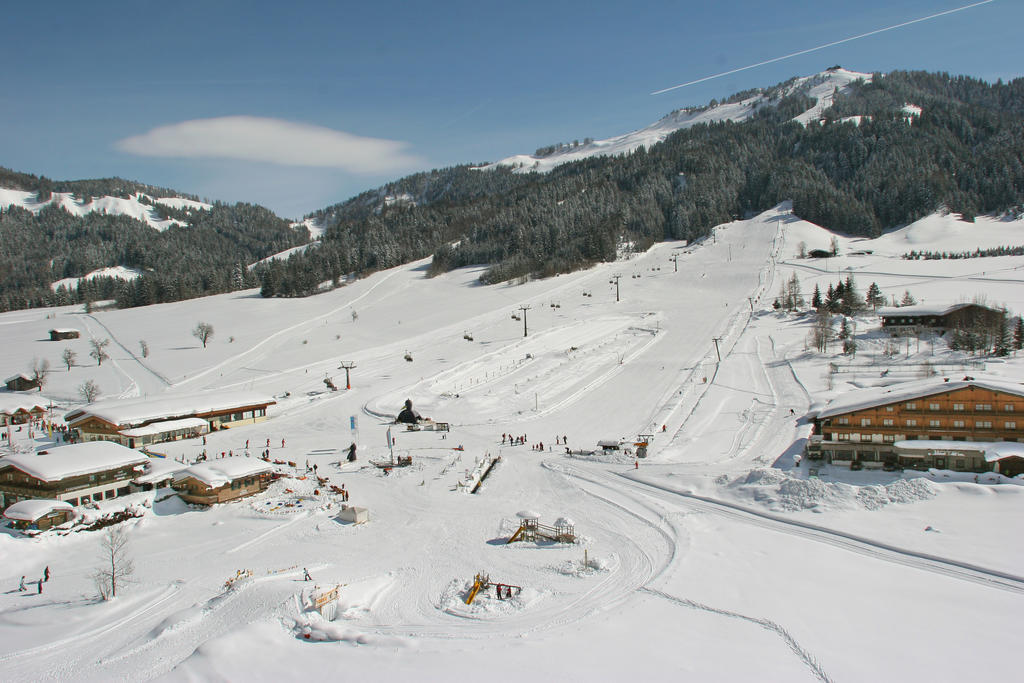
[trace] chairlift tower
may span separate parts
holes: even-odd
[[[350,370],[356,367],[354,362],[346,361],[342,361],[338,369],[344,369],[346,374],[346,389],[349,390],[351,389],[350,378]]]
[[[621,277],[620,273],[613,276],[611,281],[610,279],[610,284],[614,284],[616,288],[616,302],[620,302],[620,296],[619,281]]]
[[[527,324],[527,320],[526,311],[530,310],[530,306],[524,306],[519,306],[519,310],[522,311],[522,315],[524,328],[524,339],[528,333]]]

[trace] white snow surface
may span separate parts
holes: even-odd
[[[567,147],[546,156],[523,154],[514,155],[479,168],[491,169],[501,166],[510,166],[521,172],[547,172],[561,164],[596,156],[622,155],[630,153],[642,146],[649,147],[662,141],[674,132],[700,124],[730,121],[741,122],[750,119],[761,106],[772,106],[771,100],[761,93],[738,102],[718,104],[712,107],[679,110],[644,128],[618,136],[574,147]],[[787,94],[803,87],[809,87],[807,94],[816,100],[816,104],[793,119],[804,125],[820,120],[826,110],[831,107],[836,89],[842,94],[857,80],[871,81],[873,75],[839,69],[796,79],[787,90]]]
[[[46,410],[48,401],[39,399],[39,397],[17,392],[0,391],[0,413],[11,415],[20,410],[30,412],[35,409],[39,409]],[[4,381],[11,381],[12,377]]]
[[[0,187],[0,208],[15,206],[37,213],[47,206],[52,205],[59,206],[74,216],[81,216],[95,212],[114,215],[126,215],[140,221],[161,232],[174,225],[187,226],[185,222],[175,219],[163,219],[148,205],[138,200],[142,195],[135,195],[129,199],[107,196],[90,198],[86,200],[77,200],[72,193],[53,192],[51,198],[45,201],[39,201],[37,193]],[[212,205],[173,196],[173,198],[150,199],[174,208],[209,209]]]
[[[69,477],[78,476],[125,466],[145,464],[150,459],[137,451],[112,442],[96,441],[49,448],[45,451],[34,453],[13,453],[0,460],[0,464],[13,466],[32,476],[47,482],[53,482]]]
[[[888,299],[909,289],[920,302],[949,302],[976,295],[1024,311],[1021,256],[922,262],[901,259],[910,233],[921,250],[959,249],[974,234],[977,244],[1021,244],[1023,223],[980,216],[973,225],[938,215],[875,240],[848,239],[796,218],[785,205],[753,218],[717,227],[714,238],[695,244],[667,243],[585,271],[519,284],[479,285],[480,266],[426,279],[426,260],[383,271],[308,299],[262,299],[256,290],[141,308],[83,313],[80,306],[0,314],[0,374],[22,371],[33,357],[49,358],[54,369],[41,397],[75,409],[82,381],[96,380],[106,400],[249,391],[276,398],[268,421],[159,445],[168,463],[208,453],[210,464],[251,461],[238,453],[267,451],[282,478],[258,495],[205,509],[185,505],[166,489],[103,502],[141,510],[142,517],[123,523],[135,569],[133,582],[108,603],[97,599],[92,576],[101,562],[101,532],[48,531],[30,539],[0,532],[0,582],[8,586],[0,613],[0,667],[6,680],[317,680],[343,677],[388,682],[474,676],[492,681],[552,680],[1014,680],[1019,667],[1012,657],[979,654],[977,641],[949,634],[984,633],[985,653],[1014,652],[1024,597],[1024,487],[996,474],[859,471],[798,461],[811,428],[802,416],[811,404],[871,386],[921,378],[926,362],[946,376],[995,376],[1008,383],[1024,380],[1024,362],[951,352],[940,339],[902,346],[897,357],[887,355],[876,315],[857,315],[857,357],[811,351],[812,314],[777,312],[771,305],[782,284],[797,274],[804,295],[852,275],[861,293],[876,281]],[[575,520],[576,543],[505,543],[519,525],[518,510]],[[64,368],[60,345],[42,341],[52,326],[78,327],[83,338],[65,342],[85,360],[90,337],[110,338],[111,361]],[[392,422],[406,399],[451,432],[407,431]],[[632,444],[640,434],[653,434],[645,460],[619,452],[588,454],[602,438]],[[477,572],[523,591],[500,601],[491,587],[466,606],[467,593]],[[10,453],[51,446],[44,432],[21,428],[0,449]],[[486,455],[501,456],[475,495],[458,486]],[[314,593],[339,586],[333,622],[311,608]],[[342,524],[335,518],[343,502],[374,511],[366,524]],[[830,259],[798,259],[799,242],[827,249],[834,235],[841,253]],[[19,577],[37,578],[48,565],[53,573],[42,595],[16,592]],[[204,350],[190,334],[198,320],[212,321],[218,333]],[[369,462],[387,462],[392,455],[412,461],[387,473]],[[529,305],[528,330],[509,314]],[[351,390],[345,390],[342,361],[351,366]],[[526,437],[526,445],[508,446],[508,434]],[[350,443],[358,444],[356,462],[344,459]],[[611,278],[621,274],[619,302]]]
[[[51,288],[55,291],[62,286],[70,290],[78,287],[83,280],[91,280],[97,277],[111,277],[129,281],[133,280],[142,275],[142,271],[137,269],[120,266],[115,266],[111,267],[106,267],[94,270],[82,277],[76,277],[65,278],[51,283]]]

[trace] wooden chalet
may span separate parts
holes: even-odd
[[[960,380],[937,378],[851,392],[832,401],[822,409],[810,414],[814,428],[806,449],[806,457],[852,468],[881,468],[944,469],[975,472],[995,471],[1012,477],[1024,470],[1024,384],[997,379],[965,377]]]
[[[181,498],[190,503],[209,505],[226,502],[261,492],[267,488],[272,478],[273,466],[263,460],[247,457],[229,457],[215,460],[194,465],[176,474],[172,485],[178,491]]]
[[[116,400],[94,403],[66,414],[65,421],[78,441],[114,441],[133,448],[169,441],[197,437],[212,431],[261,422],[266,419],[268,406],[275,404],[273,400],[251,392],[208,392],[200,394],[191,394],[128,400]]]
[[[122,496],[133,492],[129,481],[144,471],[149,461],[148,457],[138,452],[115,443],[98,442],[57,447],[35,453],[15,453],[0,459],[0,504],[5,508],[14,503],[35,499],[46,499],[66,502],[73,506]]]
[[[6,388],[10,391],[27,391],[35,389],[39,389],[39,385],[36,380],[23,373],[20,373],[5,379]]]
[[[39,499],[30,499],[11,504],[3,513],[4,517],[11,521],[9,525],[18,530],[35,530],[42,531],[65,523],[75,515],[71,504],[63,501]]]
[[[15,424],[24,424],[34,420],[42,419],[46,414],[47,408],[37,401],[32,399],[25,395],[0,394],[0,426]]]
[[[50,340],[53,341],[57,341],[71,339],[76,339],[80,337],[80,333],[79,330],[71,328],[60,328],[49,330]]]
[[[919,334],[923,332],[931,332],[939,334],[958,329],[964,330],[1001,329],[1007,312],[1002,309],[996,309],[975,303],[960,303],[944,306],[913,305],[913,306],[879,308],[876,313],[881,317],[883,330],[895,336]]]

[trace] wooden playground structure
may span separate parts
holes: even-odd
[[[531,512],[521,512],[516,514],[521,520],[521,524],[515,533],[507,540],[506,545],[519,541],[532,541],[545,540],[558,543],[574,543],[576,539],[573,522],[565,517],[561,517],[555,521],[554,526],[542,525],[539,521],[539,515]]]
[[[492,582],[488,574],[480,572],[475,575],[473,584],[465,600],[465,604],[470,605],[478,596],[482,592],[493,586],[495,590],[496,597],[500,600],[510,599],[521,592],[522,587],[511,584]]]

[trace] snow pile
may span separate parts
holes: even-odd
[[[877,510],[889,504],[906,504],[928,499],[937,495],[937,488],[924,478],[900,479],[885,485],[856,486],[839,482],[827,482],[817,478],[808,479],[796,478],[778,469],[761,468],[753,470],[728,485],[740,496],[749,498],[775,512],[793,512],[803,510],[823,511],[829,509],[848,509],[863,508],[869,510]]]
[[[860,487],[856,494],[858,502],[865,508],[869,510],[876,510],[893,503],[911,503],[931,498],[937,495],[937,488],[927,480],[922,478],[900,479],[884,486],[880,485],[875,485]]]

